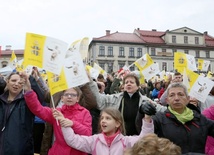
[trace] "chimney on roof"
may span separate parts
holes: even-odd
[[[106,36],[110,35],[110,30],[106,30]]]
[[[205,30],[204,35],[208,35],[208,32],[206,31]]]
[[[137,28],[137,30],[140,30],[140,28]]]
[[[9,51],[10,51],[12,46],[10,45],[6,45],[6,49],[4,50]]]
[[[156,29],[152,29],[152,31],[158,31]]]

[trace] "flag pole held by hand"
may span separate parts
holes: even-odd
[[[51,99],[53,108],[56,109],[55,106],[52,94],[51,97]],[[56,120],[58,127],[59,125],[59,123],[57,119]]]

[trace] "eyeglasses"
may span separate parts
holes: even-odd
[[[77,94],[68,93],[64,93],[66,94],[63,94],[63,96],[67,97],[71,96],[69,97],[77,97]]]

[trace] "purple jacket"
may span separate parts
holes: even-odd
[[[214,138],[210,136],[208,136],[206,143],[205,153],[208,155],[214,155]],[[208,118],[212,120],[214,120],[214,105],[210,106],[210,107],[206,109],[202,112],[203,114],[204,115]]]
[[[121,134],[118,134],[114,139],[112,142],[110,147],[108,147],[108,146],[105,139],[103,134],[98,134],[90,136],[86,136],[75,134],[72,128],[63,128],[62,126],[62,131],[64,138],[66,142],[69,146],[90,154],[95,155],[123,155],[124,151],[124,149],[132,147],[137,140],[142,137],[149,133],[154,133],[154,125],[152,121],[152,123],[148,123],[143,120],[143,124],[141,132],[139,136],[125,136]]]

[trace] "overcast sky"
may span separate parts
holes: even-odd
[[[0,9],[0,17],[1,21],[0,28],[0,45],[4,51],[6,45],[11,45],[13,50],[20,49],[24,49],[26,32],[35,33],[59,39],[68,43],[71,43],[76,40],[84,37],[88,37],[91,39],[94,37],[100,37],[105,35],[105,30],[111,30],[111,33],[118,31],[119,32],[123,32],[132,33],[137,28],[144,30],[156,29],[159,31],[173,30],[185,26],[202,33],[206,31],[212,36],[214,36],[214,0],[74,0],[1,0]]]

